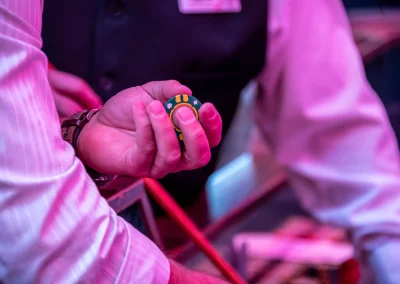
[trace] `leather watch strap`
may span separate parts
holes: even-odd
[[[69,118],[63,121],[62,126],[62,135],[63,139],[73,146],[76,156],[80,156],[78,154],[77,143],[78,137],[80,133],[83,128],[99,110],[95,109],[93,110],[87,110],[76,113]],[[103,174],[96,171],[87,166],[86,165],[86,169],[88,173],[94,181],[98,187],[102,187],[114,179],[117,176]]]
[[[79,112],[76,113],[69,118],[63,121],[62,126],[62,135],[63,139],[72,145],[75,151],[77,157],[78,156],[77,141],[79,134],[83,128],[99,110],[97,109],[93,109],[95,110],[87,110]]]

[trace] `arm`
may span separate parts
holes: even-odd
[[[75,156],[71,147],[61,139],[59,124],[47,78],[47,65],[46,58],[40,50],[41,44],[40,36],[42,1],[4,0],[0,4],[0,180],[0,282],[25,283],[57,282],[59,283],[96,282],[101,279],[101,283],[167,283],[169,278],[169,263],[157,247],[115,214],[99,194],[94,184],[88,177],[83,166]]]
[[[171,269],[169,284],[189,284],[187,283],[196,284],[228,284],[223,280],[194,271],[190,270],[174,261],[170,259],[170,271]]]
[[[271,0],[270,33],[268,67],[260,78],[264,94],[259,102],[263,112],[258,112],[257,118],[279,162],[286,167],[291,182],[304,207],[320,220],[348,228],[351,232],[357,249],[373,268],[378,279],[384,283],[400,283],[400,260],[400,176],[397,143],[383,106],[367,82],[360,56],[355,46],[345,12],[340,1],[291,0],[283,1]]]

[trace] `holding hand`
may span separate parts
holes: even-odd
[[[185,148],[182,152],[173,125],[164,108],[163,104],[171,98],[179,94],[186,94],[191,95],[191,90],[175,81],[161,81],[159,82],[151,82],[139,87],[134,87],[123,91],[111,98],[83,129],[78,139],[78,155],[84,163],[97,171],[105,174],[126,175],[141,177],[161,178],[168,173],[199,168],[207,164],[211,158],[210,148],[216,146],[221,141],[222,125],[221,118],[214,106],[209,103],[203,104],[199,111],[200,123],[196,118],[193,112],[189,108],[181,107],[175,111],[175,119],[184,137]]]

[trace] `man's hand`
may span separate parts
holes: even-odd
[[[102,108],[102,102],[100,98],[88,84],[82,79],[71,74],[49,68],[48,73],[48,78],[52,91],[57,111],[61,119],[66,118],[79,111],[87,109]]]
[[[208,163],[210,159],[210,147],[214,147],[221,141],[222,123],[221,118],[214,106],[209,103],[203,104],[199,112],[200,122],[195,118],[194,113],[184,106],[176,110],[176,120],[184,136],[185,150],[181,151],[179,143],[175,133],[174,127],[165,110],[163,104],[170,98],[182,93],[191,94],[191,90],[175,81],[163,81],[161,82],[152,82],[139,87],[134,87],[123,91],[111,98],[83,129],[78,139],[78,155],[84,163],[101,173],[142,177],[160,178],[169,173],[184,170],[189,170],[201,167]]]
[[[170,259],[169,258],[170,268],[170,275],[169,284],[185,284],[189,283],[194,284],[227,284],[227,282],[221,279],[217,278],[204,274],[190,270],[187,268]]]

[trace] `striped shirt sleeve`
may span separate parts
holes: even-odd
[[[96,187],[87,174],[81,162],[75,157],[72,147],[62,140],[59,122],[47,78],[47,59],[41,51],[41,32],[43,0],[0,0],[0,213],[0,282],[13,283],[169,283],[169,263],[163,254],[153,243],[116,215],[99,193]]]

